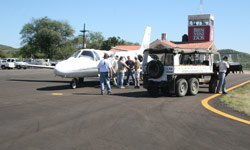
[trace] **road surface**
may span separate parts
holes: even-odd
[[[250,125],[235,121],[216,114],[204,108],[201,103],[201,100],[213,94],[208,94],[208,89],[206,85],[202,85],[198,95],[194,96],[178,97],[163,97],[151,98],[144,88],[136,89],[132,87],[122,89],[112,88],[112,95],[100,95],[99,83],[96,78],[88,78],[82,87],[74,90],[70,89],[69,84],[70,79],[63,79],[59,77],[54,77],[52,70],[38,69],[30,69],[26,70],[0,70],[0,149],[3,150],[184,150],[249,150],[250,146]],[[250,74],[245,74],[241,75],[229,75],[227,79],[227,87],[231,87],[240,83],[250,80]],[[215,99],[211,101],[211,105],[228,113],[250,120],[250,117],[233,111]]]

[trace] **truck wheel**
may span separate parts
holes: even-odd
[[[179,97],[183,97],[187,94],[188,88],[188,84],[186,80],[182,78],[183,79],[179,79],[176,84],[176,95]]]
[[[3,70],[6,69],[6,68],[3,64],[1,67]]]
[[[198,93],[199,89],[199,80],[198,82],[197,78],[190,78],[188,81],[188,94],[191,95],[196,95]]]
[[[21,69],[21,66],[19,65],[18,64],[17,69]]]
[[[209,84],[209,93],[215,93],[217,88],[218,80],[216,78],[212,77]]]
[[[70,84],[71,88],[74,89],[78,87],[78,83],[79,84],[77,79],[75,78],[73,79],[72,80]]]
[[[148,87],[147,92],[148,90],[148,92],[151,96],[155,97],[159,96],[159,93],[160,91],[158,87]]]

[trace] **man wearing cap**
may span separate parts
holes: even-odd
[[[110,78],[112,78],[112,66],[108,59],[109,57],[109,56],[106,52],[104,55],[104,59],[100,61],[97,67],[98,69],[98,74],[100,74],[100,79],[101,91],[101,95],[105,94],[104,93],[104,83],[106,84],[107,88],[107,94],[110,95],[111,93]]]
[[[217,92],[215,93],[220,93],[221,87],[222,89],[223,94],[227,94],[226,89],[226,78],[225,80],[226,76],[226,73],[228,68],[229,68],[228,58],[226,55],[221,62],[219,64],[219,84],[217,88]]]

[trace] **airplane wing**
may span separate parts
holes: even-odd
[[[51,66],[41,65],[36,65],[28,64],[24,64],[26,65],[22,65],[22,67],[31,67],[40,68],[53,69],[55,68],[55,66]]]
[[[111,48],[117,50],[127,52],[130,50],[118,48],[113,47]]]

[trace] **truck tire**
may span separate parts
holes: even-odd
[[[2,65],[1,67],[3,70],[6,69],[5,65]]]
[[[147,73],[149,77],[150,78],[158,78],[163,74],[164,68],[163,64],[158,60],[153,60],[149,62],[147,66]]]
[[[188,94],[191,95],[196,95],[198,93],[199,89],[199,80],[198,82],[197,78],[190,78],[188,81]]]
[[[160,89],[157,87],[155,87],[151,86],[147,88],[148,93],[152,96],[155,97],[159,96]]]
[[[212,76],[209,84],[209,93],[215,93],[217,88],[218,81],[217,78],[213,77]]]
[[[179,79],[176,83],[176,95],[179,97],[183,97],[187,94],[188,88],[188,84],[186,80],[187,79],[180,78],[182,79]]]
[[[19,65],[15,68],[20,69],[21,69],[21,66]]]

